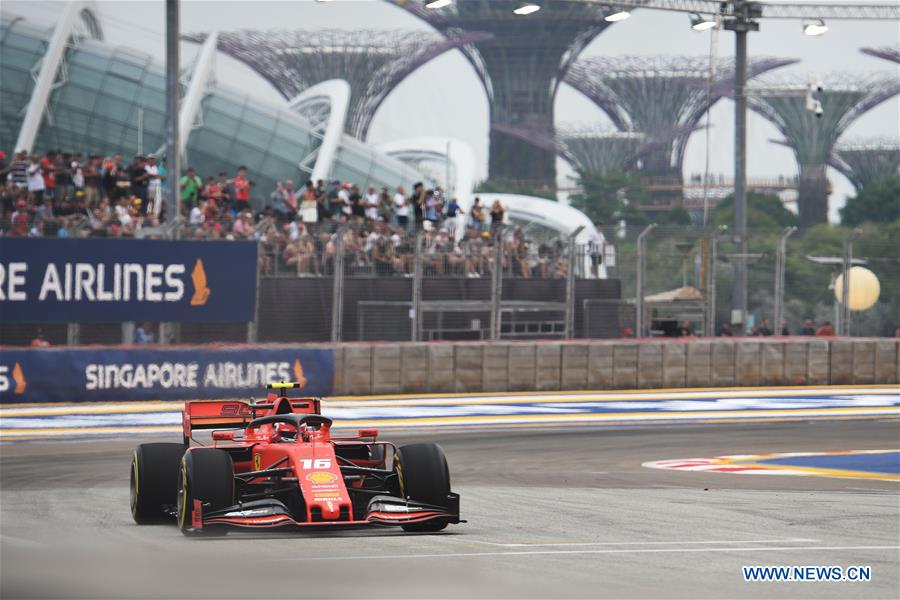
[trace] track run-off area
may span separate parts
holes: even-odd
[[[406,534],[389,528],[324,532],[234,532],[223,538],[189,539],[172,526],[135,526],[129,511],[128,472],[131,451],[138,442],[180,440],[180,402],[2,406],[0,414],[0,597],[148,598],[347,597],[439,598],[448,597],[897,598],[900,588],[900,392],[891,386],[855,386],[411,396],[325,399],[324,410],[340,428],[378,427],[382,438],[400,444],[435,440],[447,454],[454,491],[460,493],[462,517],[468,521],[437,534]],[[865,582],[747,582],[742,575],[743,566],[870,566],[872,580]]]

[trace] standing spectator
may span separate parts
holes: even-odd
[[[366,202],[362,195],[358,185],[352,185],[350,193],[349,200],[352,213],[353,219],[357,226],[361,225],[364,221],[366,216]]]
[[[88,206],[96,205],[99,201],[99,193],[101,182],[101,168],[99,156],[92,155],[86,163],[83,170],[85,191],[85,201]]]
[[[485,231],[484,215],[484,208],[480,201],[480,197],[475,197],[471,211],[471,218],[473,227],[479,232]]]
[[[440,199],[435,194],[434,190],[426,190],[425,195],[424,207],[425,213],[425,220],[429,221],[437,228],[439,221],[439,215]]]
[[[798,335],[805,336],[816,336],[816,330],[813,323],[811,319],[807,319],[803,321],[803,325]]]
[[[56,202],[60,202],[66,197],[71,197],[74,193],[72,156],[57,152],[56,156],[53,162],[54,184],[54,189],[52,195]]]
[[[498,235],[499,232],[503,224],[504,214],[504,209],[499,199],[496,199],[493,203],[490,212],[491,227],[490,230],[492,237]]]
[[[293,218],[285,202],[284,187],[281,181],[276,181],[276,188],[270,195],[270,200],[271,206],[279,221],[288,222]]]
[[[58,155],[56,151],[51,150],[40,161],[41,170],[44,181],[44,195],[51,199],[55,199],[56,183],[57,157]]]
[[[364,204],[365,208],[365,218],[371,221],[377,221],[379,218],[379,214],[380,198],[374,185],[369,185]]]
[[[606,246],[606,240],[603,231],[603,224],[600,220],[595,223],[595,230],[589,234],[589,252],[591,260],[591,270],[593,277],[600,278],[601,274],[601,267]]]
[[[143,156],[136,155],[129,169],[131,188],[131,194],[141,200],[141,213],[146,215],[148,207],[148,187],[149,175],[145,168],[145,161]]]
[[[786,320],[782,320],[781,322],[780,333],[781,336],[789,336],[792,334],[791,333]]]
[[[693,337],[693,331],[690,320],[683,320],[678,328],[676,333],[677,337]]]
[[[228,180],[225,172],[219,172],[217,187],[221,190],[221,197],[218,209],[220,212],[231,211],[233,210],[234,190],[233,184]]]
[[[179,185],[182,204],[188,207],[192,207],[196,205],[199,197],[199,193],[202,186],[202,182],[201,177],[197,176],[193,167],[189,167],[185,175],[182,176]]]
[[[307,180],[300,205],[300,213],[302,220],[306,227],[307,231],[314,233],[316,224],[318,221],[318,194],[312,180]]]
[[[295,185],[293,180],[287,180],[283,191],[284,203],[287,210],[287,213],[291,219],[296,215],[299,205],[297,192],[294,187]]]
[[[207,202],[204,198],[199,204],[191,208],[189,216],[189,224],[192,230],[195,231],[203,227],[206,217]]]
[[[248,209],[243,211],[235,221],[232,229],[232,233],[236,239],[247,239],[252,235],[254,228],[252,220],[252,212]]]
[[[726,337],[733,337],[734,335],[733,330],[731,324],[726,322],[727,323],[723,323],[719,331],[719,336]]]
[[[446,208],[447,223],[451,237],[455,237],[456,230],[460,225],[460,221],[465,222],[461,219],[465,214],[465,212],[459,204],[457,197],[452,197]]]
[[[416,231],[422,229],[425,218],[425,206],[426,194],[423,183],[418,182],[413,185],[413,194],[410,202],[413,206]]]
[[[43,197],[45,190],[45,179],[42,172],[40,161],[37,155],[32,155],[30,163],[27,170],[27,187],[30,199],[33,201]]]
[[[394,213],[396,216],[398,225],[406,232],[408,225],[409,207],[404,188],[399,185],[393,199],[393,205]]]
[[[235,210],[239,213],[250,210],[249,191],[251,183],[247,177],[247,168],[243,165],[238,168],[238,172],[233,181],[234,189]]]
[[[43,348],[50,347],[51,344],[45,339],[43,329],[38,327],[35,338],[30,343],[31,347],[38,348]]]
[[[83,196],[85,191],[85,178],[84,169],[86,165],[80,160],[80,155],[76,154],[71,157],[70,165],[72,182],[72,195]]]
[[[378,198],[378,209],[377,211],[379,219],[384,222],[390,224],[393,214],[391,197],[387,187],[383,186]]]
[[[351,198],[350,194],[351,186],[347,181],[341,185],[340,189],[337,193],[340,214],[344,214],[348,220],[352,214]]]
[[[210,176],[207,180],[207,183],[202,194],[207,201],[207,214],[214,213],[220,209],[222,204],[223,191],[214,177]]]
[[[772,336],[773,332],[770,327],[769,323],[767,319],[763,319],[760,326],[760,335],[765,336]]]
[[[136,328],[134,334],[134,344],[153,344],[155,340],[150,323],[144,323]]]
[[[145,165],[145,170],[147,174],[147,182],[148,210],[153,214],[159,214],[159,207],[163,203],[162,189],[162,183],[165,177],[157,163],[156,155],[150,154]]]
[[[16,188],[24,190],[28,189],[28,173],[29,163],[26,152],[20,151],[16,153],[13,161],[10,166],[10,171],[8,176]]]
[[[825,321],[821,327],[817,331],[815,336],[822,337],[830,337],[835,335],[834,329],[832,325],[829,321]]]

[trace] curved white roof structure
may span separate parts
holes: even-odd
[[[378,149],[388,155],[416,166],[423,162],[440,162],[449,161],[453,166],[454,176],[451,181],[444,182],[448,192],[452,196],[457,196],[463,206],[467,207],[470,203],[470,199],[475,181],[475,154],[471,147],[466,143],[458,139],[432,136],[422,136],[391,141],[378,145]]]
[[[558,231],[562,235],[567,236],[574,232],[579,226],[585,226],[576,238],[576,243],[580,244],[587,243],[592,233],[596,232],[594,225],[584,213],[572,207],[559,202],[538,197],[515,194],[491,193],[475,194],[480,197],[483,205],[489,209],[494,200],[499,199],[506,210],[509,217],[517,221],[537,223],[544,227]]]
[[[302,168],[311,158],[316,158],[309,177],[314,181],[328,178],[332,164],[341,141],[350,106],[351,91],[349,83],[341,79],[332,79],[317,84],[307,89],[289,101],[289,107],[309,119],[313,126],[313,132],[321,141],[317,148],[300,162]]]

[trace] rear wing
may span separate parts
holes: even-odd
[[[244,428],[255,416],[255,408],[248,402],[231,400],[227,401],[190,401],[186,402],[182,414],[182,419],[184,442],[188,443],[193,430],[224,429]]]
[[[265,402],[252,403],[248,401],[228,400],[186,401],[182,413],[182,422],[184,443],[188,444],[193,430],[230,429],[245,428],[253,419],[270,414],[280,399],[284,402],[290,402],[292,412],[304,414],[321,414],[321,399],[316,397],[294,398],[289,399],[277,393],[269,392]]]

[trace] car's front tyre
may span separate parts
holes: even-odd
[[[438,506],[446,505],[450,489],[449,467],[441,447],[433,443],[421,443],[399,446],[395,460],[395,467],[401,496],[408,499]],[[447,527],[448,521],[444,519],[402,525],[403,530],[409,532],[434,532],[442,530]]]
[[[234,471],[231,457],[226,451],[210,448],[196,448],[185,453],[182,459],[177,484],[177,521],[179,529],[186,535],[202,533],[212,535],[226,533],[223,528],[214,528],[197,530],[193,528],[191,516],[196,499],[202,503],[204,513],[225,508],[234,504]]]

